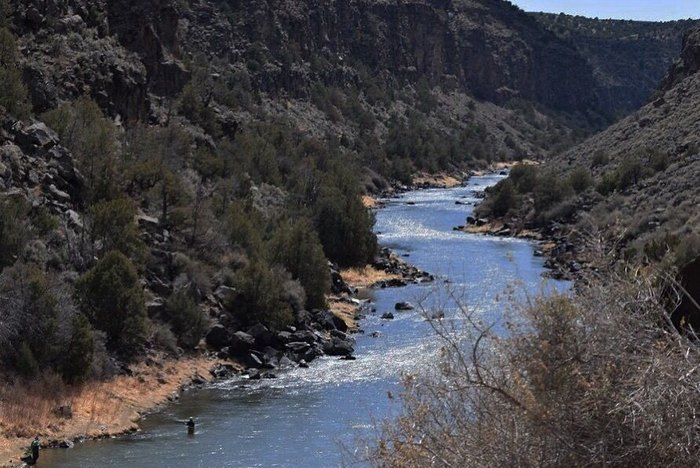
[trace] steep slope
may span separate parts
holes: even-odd
[[[638,111],[554,159],[554,163],[566,170],[581,166],[590,168],[598,182],[598,193],[589,196],[583,207],[588,214],[579,215],[578,228],[587,232],[592,226],[616,242],[616,251],[629,259],[637,258],[656,261],[672,253],[676,263],[683,265],[700,254],[700,192],[697,185],[700,175],[700,29],[696,28],[684,35],[682,57],[671,69],[653,100]]]
[[[615,116],[623,116],[640,108],[656,90],[671,65],[678,57],[684,33],[699,22],[694,20],[675,21],[663,23],[621,20],[602,20],[562,14],[531,13],[538,21],[560,38],[570,41],[593,68],[596,84],[596,94],[602,107]]]

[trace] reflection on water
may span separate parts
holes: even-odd
[[[114,467],[137,466],[160,467],[232,467],[236,466],[319,467],[362,464],[341,454],[343,446],[353,455],[359,437],[371,437],[375,422],[399,411],[398,403],[387,395],[398,393],[400,374],[429,368],[436,363],[437,344],[429,326],[419,312],[395,312],[395,320],[386,321],[379,318],[383,312],[392,311],[396,302],[407,300],[426,307],[445,311],[447,320],[459,320],[454,296],[462,299],[473,313],[490,322],[501,320],[507,288],[516,284],[517,295],[536,294],[544,290],[568,287],[565,283],[541,281],[542,262],[532,255],[532,246],[525,241],[475,236],[453,231],[454,226],[464,224],[473,207],[464,203],[478,203],[475,193],[498,181],[498,176],[473,178],[465,188],[410,192],[390,201],[377,215],[377,230],[381,244],[409,257],[410,263],[439,276],[434,285],[410,285],[406,288],[372,291],[374,313],[370,313],[362,323],[365,334],[357,337],[357,361],[345,361],[324,357],[310,367],[279,375],[278,379],[253,382],[242,379],[220,382],[204,389],[187,391],[179,402],[145,419],[142,433],[101,442],[88,442],[68,451],[47,451],[42,454],[42,465],[58,467]],[[197,435],[189,438],[181,421],[191,416],[198,420]]]

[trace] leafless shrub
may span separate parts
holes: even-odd
[[[695,337],[682,336],[671,326],[668,311],[673,309],[658,276],[637,271],[608,277],[605,282],[593,279],[580,283],[577,294],[534,299],[515,311],[523,319],[511,325],[507,336],[498,335],[466,306],[461,311],[463,320],[456,322],[432,322],[442,344],[442,365],[433,374],[405,376],[402,416],[385,424],[370,457],[375,466],[593,466],[696,466],[700,451],[700,423],[696,414],[700,405],[700,352]],[[451,328],[447,323],[465,323],[465,327]]]

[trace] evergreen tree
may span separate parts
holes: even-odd
[[[145,340],[146,328],[146,314],[143,292],[136,269],[129,259],[119,251],[110,251],[89,271],[80,278],[76,284],[76,290],[79,306],[94,327],[106,333],[108,348],[128,357],[136,354]]]
[[[306,292],[306,307],[311,309],[316,308],[323,308],[327,306],[325,295],[330,291],[330,280],[328,262],[323,252],[323,248],[312,224],[306,218],[298,221],[282,222],[271,241],[268,250],[271,262],[284,266],[291,274],[293,279],[298,280]]]

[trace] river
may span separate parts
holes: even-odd
[[[434,284],[410,285],[404,288],[371,291],[374,310],[360,324],[365,333],[357,335],[356,361],[340,361],[335,358],[324,358],[314,362],[309,369],[300,369],[281,375],[276,379],[252,383],[244,379],[220,382],[205,388],[187,391],[178,402],[144,419],[141,433],[102,441],[77,444],[74,449],[43,451],[41,466],[60,467],[324,467],[358,464],[355,456],[362,451],[363,439],[371,439],[377,422],[397,412],[400,404],[388,395],[400,393],[400,374],[435,365],[437,344],[430,327],[419,312],[394,312],[394,303],[404,300],[442,306],[446,311],[446,320],[453,319],[454,305],[444,291],[448,288],[462,297],[472,310],[489,320],[498,321],[508,301],[502,301],[506,289],[512,285],[519,294],[536,294],[544,290],[568,288],[568,283],[542,280],[542,260],[533,256],[533,245],[527,241],[471,235],[453,231],[453,227],[464,223],[472,208],[468,203],[477,203],[476,193],[495,183],[500,176],[473,177],[465,187],[408,192],[390,201],[377,214],[376,228],[381,244],[406,257],[410,263],[439,276]],[[177,422],[191,416],[198,421],[196,436],[188,437],[182,424]],[[395,320],[381,320],[380,314],[393,311]],[[378,337],[369,336],[378,331]]]

